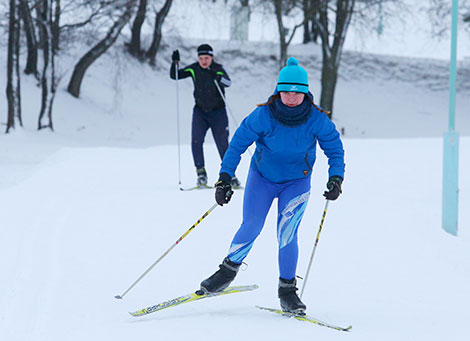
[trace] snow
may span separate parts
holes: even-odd
[[[54,105],[54,132],[35,132],[40,91],[29,77],[22,79],[24,128],[0,137],[0,206],[2,210],[0,248],[0,334],[3,340],[121,340],[152,338],[175,340],[305,339],[334,340],[468,340],[467,326],[470,301],[470,179],[470,128],[467,63],[461,64],[462,80],[457,97],[456,129],[460,132],[459,235],[455,238],[441,229],[442,161],[442,133],[447,130],[448,96],[443,61],[345,53],[335,101],[335,124],[344,130],[347,170],[342,197],[330,204],[303,299],[311,316],[341,326],[354,325],[348,334],[256,310],[255,305],[278,307],[277,274],[276,208],[271,210],[263,230],[234,284],[259,284],[257,291],[199,301],[136,319],[126,313],[196,290],[201,280],[213,273],[224,256],[240,223],[243,192],[237,191],[229,205],[215,209],[120,301],[113,298],[122,293],[214,204],[213,190],[185,192],[178,191],[178,152],[176,136],[175,83],[169,79],[167,69],[172,47],[167,41],[158,62],[159,70],[154,70],[118,53],[118,47],[101,59],[85,77],[80,100],[68,95],[62,82]],[[238,122],[273,91],[278,63],[269,57],[278,53],[275,43],[243,44],[245,54],[235,54],[240,45],[213,40],[216,56],[232,74],[233,86],[227,90],[227,100]],[[299,232],[300,248],[298,275],[304,277],[324,206],[323,192],[327,178],[327,162],[320,151],[312,180],[312,195]],[[187,80],[180,82],[181,164],[183,186],[195,183],[189,140],[193,85]],[[305,64],[311,80],[311,91],[319,98],[319,51],[313,46],[293,46],[290,53]],[[220,161],[209,133],[205,152],[210,184],[216,181]],[[187,41],[182,53],[183,62],[193,62],[196,41]],[[250,159],[247,152],[236,174],[245,181]],[[417,76],[421,68],[430,72],[428,80]],[[6,108],[5,98],[0,96],[0,107]]]

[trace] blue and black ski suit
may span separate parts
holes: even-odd
[[[344,179],[344,151],[340,136],[335,126],[325,113],[319,110],[306,98],[300,106],[307,107],[308,116],[293,124],[280,120],[277,110],[296,111],[283,105],[280,99],[269,105],[260,106],[244,119],[234,135],[221,165],[220,173],[225,172],[232,177],[240,161],[241,156],[252,143],[256,142],[256,149],[252,158],[244,194],[243,213],[243,221],[231,244],[228,254],[229,260],[240,264],[248,254],[264,225],[267,214],[274,199],[278,197],[278,208],[277,231],[279,251],[278,255],[280,278],[293,279],[296,273],[298,254],[297,231],[309,198],[312,169],[316,158],[316,148],[317,142],[329,160],[329,176],[339,176]],[[309,93],[311,99],[313,104],[313,96]]]
[[[193,109],[191,139],[192,152],[195,166],[198,169],[204,167],[203,143],[208,129],[210,128],[220,156],[222,159],[228,147],[229,126],[225,103],[213,80],[216,79],[222,92],[225,97],[225,88],[231,86],[231,80],[222,65],[213,61],[208,69],[203,69],[197,62],[178,70],[178,79],[183,79],[189,77],[193,78],[195,105]],[[176,64],[173,62],[170,69],[170,78],[176,79]]]

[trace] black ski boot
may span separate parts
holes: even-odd
[[[202,168],[197,169],[197,186],[207,186],[207,175],[206,171],[204,167],[200,167]]]
[[[306,306],[300,299],[296,293],[297,289],[296,284],[296,279],[287,280],[280,277],[279,281],[278,296],[280,299],[280,304],[283,311],[292,313],[296,314],[305,315]]]
[[[228,287],[235,277],[239,269],[240,265],[231,261],[227,256],[219,266],[219,270],[214,273],[213,275],[206,279],[201,282],[201,289],[197,293],[201,292],[205,294],[209,293],[213,293],[221,291]]]

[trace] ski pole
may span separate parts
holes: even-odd
[[[327,199],[326,202],[321,220],[321,221],[312,252],[310,260],[308,266],[306,274],[304,279],[300,296],[301,299],[306,285],[310,270],[313,260],[316,249],[322,229],[324,221],[326,216],[328,205],[330,200]]]
[[[238,122],[232,113],[229,107],[225,97],[217,81],[217,80],[214,79],[214,82],[225,104],[230,115],[237,127],[239,126]]]
[[[214,82],[219,92],[231,117],[238,129],[239,126],[238,121],[237,121],[229,107],[225,97],[217,81],[214,78]],[[250,148],[248,148],[251,158],[253,155]]]
[[[114,296],[117,299],[122,299],[136,284],[154,268],[168,253],[186,237],[202,220],[208,216],[210,212],[212,212],[218,205],[216,202],[209,210],[204,213],[202,217],[187,230],[169,249],[165,252],[135,281],[123,294]]]
[[[181,156],[180,149],[180,126],[179,99],[179,93],[178,80],[179,66],[177,61],[175,68],[176,68],[176,101],[177,121],[177,127],[178,157],[179,185],[181,185]]]

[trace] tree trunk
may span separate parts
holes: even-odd
[[[318,38],[320,35],[319,28],[315,19],[316,18],[317,18],[319,14],[320,2],[322,0],[312,0],[311,9],[310,23],[311,27],[311,38],[314,43],[317,43]]]
[[[116,20],[104,39],[103,39],[90,49],[79,61],[76,65],[68,86],[68,92],[73,96],[78,98],[80,93],[80,89],[83,78],[88,68],[103,54],[114,44],[125,24],[129,22],[132,12],[137,0],[131,0],[126,3],[124,11],[120,17]]]
[[[52,23],[51,27],[52,47],[54,54],[59,50],[60,46],[60,29],[61,7],[61,0],[55,0],[55,5],[54,14],[53,18],[51,22]]]
[[[280,68],[281,68],[286,64],[287,58],[287,50],[286,35],[285,28],[283,24],[282,15],[282,0],[273,0],[278,27],[279,32],[280,46]]]
[[[153,39],[150,47],[146,54],[146,55],[149,60],[150,65],[155,66],[156,64],[156,57],[160,44],[162,36],[161,30],[165,19],[170,9],[172,4],[172,0],[166,0],[162,8],[156,15],[155,24],[154,28]]]
[[[322,69],[321,80],[321,91],[320,106],[325,110],[331,112],[328,115],[331,120],[332,114],[334,99],[335,92],[337,81],[338,71],[337,67],[333,64],[331,58],[323,63]]]
[[[329,117],[332,118],[333,112],[334,95],[338,76],[338,71],[340,64],[344,43],[347,31],[353,12],[355,0],[336,0],[336,7],[335,30],[332,42],[330,46],[330,33],[328,30],[328,1],[323,2],[319,12],[319,17],[317,21],[322,42],[322,53],[323,57],[322,70],[322,86],[320,102],[321,107],[327,111],[330,111]]]
[[[230,25],[230,40],[243,41],[247,41],[248,39],[249,27],[250,15],[249,0],[241,0],[239,4],[235,5],[231,8]]]
[[[131,31],[131,40],[128,45],[128,50],[130,54],[140,59],[142,59],[144,53],[141,48],[141,29],[146,16],[147,4],[147,0],[140,0],[138,9],[133,24]]]
[[[36,36],[35,27],[28,4],[27,0],[19,0],[19,12],[24,24],[24,29],[26,38],[27,48],[27,58],[26,65],[24,70],[25,74],[33,74],[39,80],[39,75],[37,63],[38,63],[38,44]]]
[[[304,22],[303,26],[304,26],[303,44],[306,44],[313,40],[311,38],[311,33],[309,28],[311,13],[311,4],[312,0],[303,0],[302,4],[304,17]]]
[[[21,126],[21,116],[19,95],[20,91],[19,86],[19,59],[19,23],[18,6],[16,0],[10,0],[9,5],[9,25],[8,42],[7,65],[7,84],[6,91],[8,106],[8,113],[6,133],[9,133],[10,129],[15,128],[15,118],[18,118]]]
[[[54,77],[54,55],[52,45],[52,7],[54,0],[41,0],[39,7],[40,15],[38,19],[39,25],[39,30],[42,43],[43,59],[43,67],[40,81],[42,93],[41,98],[41,106],[38,121],[38,130],[49,128],[53,131],[52,116],[52,105],[54,97],[55,86],[54,85],[55,80]]]
[[[17,17],[16,33],[15,56],[16,56],[15,60],[15,64],[16,92],[15,96],[16,104],[16,117],[21,127],[23,126],[22,119],[21,95],[21,79],[20,74],[21,76],[20,67],[20,49],[21,23],[19,10],[19,6],[17,4],[17,13],[16,17]]]

